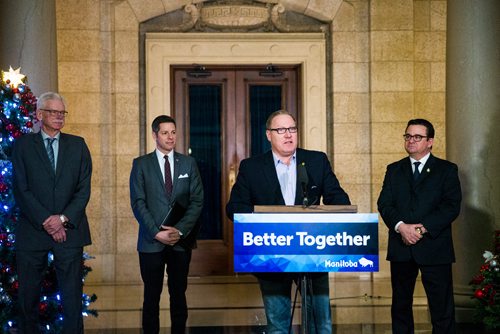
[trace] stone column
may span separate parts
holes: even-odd
[[[454,241],[457,261],[454,267],[455,300],[457,305],[457,321],[462,322],[469,322],[473,306],[471,298],[472,290],[468,284],[483,262],[482,254],[486,250],[492,250],[493,238],[493,231],[500,229],[500,141],[498,132],[500,128],[500,39],[500,1],[496,0],[471,1],[467,0],[448,1],[447,18],[447,88],[446,105],[447,153],[448,159],[458,164],[462,187],[463,198],[461,214],[454,224]]]
[[[0,11],[1,15],[0,22],[0,69],[6,71],[11,66],[15,69],[21,66],[21,73],[28,77],[27,83],[35,95],[51,90],[57,90],[57,61],[55,0],[34,1],[30,0],[20,0],[16,1],[0,0]]]

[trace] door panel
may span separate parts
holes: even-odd
[[[193,69],[184,65],[172,67],[173,89],[172,109],[177,123],[178,133],[176,150],[195,157],[201,174],[205,193],[204,209],[201,216],[202,224],[198,243],[199,249],[193,253],[190,275],[219,275],[232,273],[232,222],[225,216],[225,205],[228,201],[231,188],[235,181],[239,162],[246,157],[267,151],[270,147],[265,136],[265,122],[269,114],[279,109],[286,109],[297,117],[298,111],[298,66],[288,66],[279,69],[284,73],[278,77],[261,76],[260,72],[264,66],[215,66],[209,69],[212,75],[205,77],[190,77],[187,72]]]

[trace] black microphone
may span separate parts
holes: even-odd
[[[305,166],[305,162],[303,162],[298,165],[297,172],[297,178],[299,183],[300,183],[303,195],[303,207],[307,207],[309,206],[309,202],[307,190],[307,186],[309,182],[307,171]]]

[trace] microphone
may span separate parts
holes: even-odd
[[[309,202],[307,190],[307,186],[309,182],[307,171],[305,166],[305,162],[303,162],[298,165],[297,172],[297,178],[302,190],[303,198],[303,207],[307,207],[309,206]]]

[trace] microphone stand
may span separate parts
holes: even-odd
[[[313,321],[316,322],[314,312],[314,310],[312,284],[311,278],[309,277],[307,273],[300,273],[300,283],[298,281],[297,284],[300,284],[301,299],[301,325],[302,323],[300,334],[308,334],[309,323],[308,314],[308,293],[310,293],[311,307],[312,309]],[[302,181],[303,201],[303,208],[309,207],[309,201],[307,191],[307,185]]]
[[[303,334],[307,334],[308,328],[308,316],[307,318],[308,311],[307,296],[308,282],[309,278],[308,278],[306,273],[302,273],[301,276],[302,276],[300,281],[301,289],[301,295],[302,299],[301,300],[302,304],[301,311],[301,323],[302,321],[301,332]],[[311,295],[311,302],[312,300],[312,293]]]
[[[308,317],[309,312],[308,299],[308,295],[310,295],[311,305],[312,309],[311,312],[312,318],[317,333],[317,327],[315,314],[314,309],[313,300],[313,295],[312,282],[310,278],[307,273],[300,273],[300,274],[296,283],[297,287],[296,289],[290,322],[289,327],[289,334],[292,333],[292,325],[297,296],[299,289],[301,294],[301,325],[300,334],[308,334],[309,324],[311,320]]]

